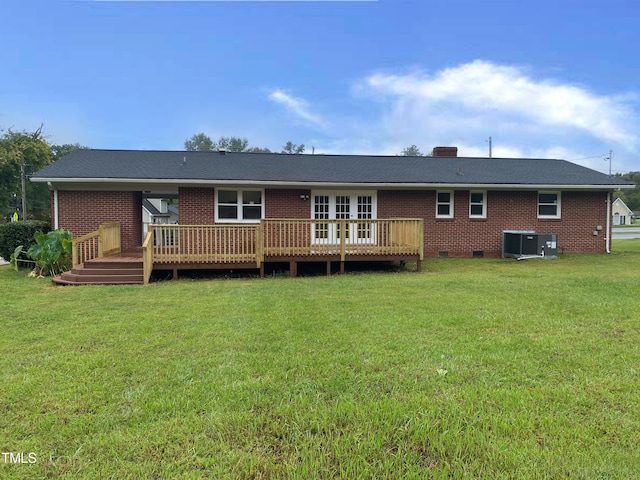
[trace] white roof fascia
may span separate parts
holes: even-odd
[[[404,188],[415,189],[419,188],[440,189],[473,189],[506,190],[520,189],[525,190],[615,190],[625,187],[621,185],[607,185],[597,184],[593,185],[549,184],[503,184],[489,183],[485,184],[465,183],[410,183],[388,182],[330,182],[308,181],[278,181],[244,180],[192,179],[143,179],[121,178],[48,178],[31,177],[31,181],[36,182],[62,183],[66,184],[73,183],[98,184],[102,183],[109,184],[119,183],[124,184],[152,185],[156,184],[189,185],[236,185],[293,187],[352,188],[393,188],[397,189]]]

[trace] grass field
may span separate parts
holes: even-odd
[[[31,279],[0,266],[2,329],[0,340],[2,387],[0,391],[0,448],[14,456],[0,456],[0,478],[446,478],[619,479],[638,478],[640,467],[640,241],[618,241],[612,255],[565,255],[555,260],[427,259],[422,274],[408,271],[334,276],[180,280],[143,286],[53,287],[48,279]]]

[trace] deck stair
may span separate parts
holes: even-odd
[[[87,261],[81,266],[72,268],[71,271],[63,273],[59,276],[52,279],[55,284],[65,285],[98,284],[143,284],[143,263],[140,255],[131,255],[121,254]]]

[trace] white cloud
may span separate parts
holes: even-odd
[[[502,66],[480,60],[444,70],[432,76],[424,74],[396,75],[375,74],[367,79],[368,85],[377,92],[402,98],[410,98],[423,104],[435,105],[441,102],[451,103],[479,114],[497,112],[515,117],[521,121],[532,121],[541,125],[579,128],[603,140],[638,144],[638,137],[626,122],[632,112],[631,108],[618,98],[596,95],[583,88],[550,80],[537,81],[527,76],[523,69],[511,66]]]
[[[326,127],[327,123],[321,116],[316,114],[311,111],[308,102],[302,98],[296,97],[280,89],[277,89],[270,92],[268,96],[269,99],[285,107],[285,109],[309,123],[315,126],[323,128]]]
[[[433,73],[415,72],[400,74],[374,74],[364,79],[357,87],[356,92],[366,94],[380,102],[383,108],[382,117],[377,127],[380,138],[388,138],[386,144],[395,146],[417,144],[425,151],[438,144],[458,145],[460,155],[488,155],[487,137],[494,136],[494,156],[550,156],[570,159],[604,154],[611,148],[620,152],[619,162],[632,162],[640,145],[640,115],[633,95],[622,96],[596,94],[588,89],[554,79],[537,79],[525,68],[477,60]],[[581,163],[603,170],[601,158]]]

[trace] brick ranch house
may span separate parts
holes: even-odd
[[[368,227],[362,220],[370,220],[372,224],[388,219],[413,219],[420,222],[419,257],[501,257],[503,230],[524,230],[558,234],[558,251],[604,253],[610,248],[612,191],[629,186],[627,182],[563,160],[549,159],[479,158],[457,157],[457,147],[435,147],[431,157],[334,155],[299,155],[225,152],[175,151],[77,150],[33,175],[31,181],[48,183],[51,189],[53,227],[71,230],[76,237],[88,234],[107,222],[119,222],[122,252],[138,250],[142,243],[142,203],[144,198],[178,198],[179,226],[250,226],[276,219],[298,219],[310,222],[305,228],[306,242],[340,243],[340,239],[366,239],[372,244],[383,238],[389,239],[397,233],[382,234],[382,226]],[[291,236],[293,231],[279,225],[278,236]],[[300,251],[283,250],[277,259],[281,260],[288,254],[300,256]]]

